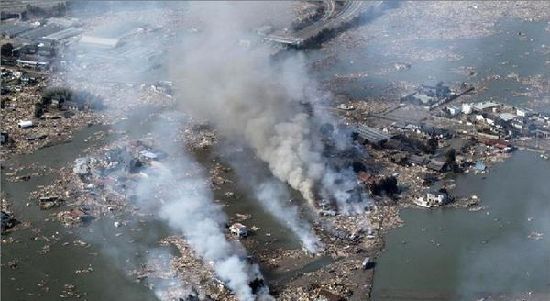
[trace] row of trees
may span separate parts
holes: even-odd
[[[47,107],[51,105],[53,100],[57,101],[58,105],[58,108],[62,107],[64,103],[71,102],[79,109],[83,109],[102,110],[104,107],[103,99],[87,91],[76,91],[66,87],[53,87],[47,89],[43,92],[39,102],[35,104],[35,109],[34,114],[36,118],[41,117]]]

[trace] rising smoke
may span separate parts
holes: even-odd
[[[202,16],[204,23],[199,36],[186,38],[182,46],[174,55],[171,74],[177,90],[177,96],[182,107],[193,115],[209,120],[223,136],[243,140],[245,144],[254,150],[257,157],[266,162],[274,176],[299,191],[312,206],[318,193],[334,201],[341,212],[347,214],[362,210],[360,206],[350,206],[347,192],[355,187],[355,178],[339,172],[330,167],[327,160],[323,155],[324,146],[319,137],[316,125],[320,123],[312,119],[302,106],[305,101],[315,107],[319,96],[315,84],[308,75],[301,55],[277,61],[270,59],[270,48],[261,42],[252,30],[260,25],[255,18],[251,18],[240,9],[243,4],[220,3],[214,7],[193,3],[192,11]],[[277,15],[276,11],[268,11],[269,15]]]
[[[181,109],[193,116],[209,120],[224,137],[244,142],[267,165],[274,176],[299,191],[312,206],[317,195],[333,199],[342,213],[353,213],[356,209],[348,203],[347,192],[354,187],[355,176],[334,170],[323,155],[324,145],[319,138],[318,125],[325,121],[313,118],[304,110],[303,103],[311,103],[314,108],[319,98],[315,83],[309,77],[302,57],[298,55],[284,60],[274,61],[270,59],[271,48],[259,43],[257,34],[252,31],[275,16],[271,24],[278,28],[291,23],[290,3],[191,3],[189,15],[203,21],[198,33],[185,33],[182,46],[172,50],[171,77]],[[146,172],[149,176],[138,184],[138,192],[142,205],[160,197],[161,207],[153,206],[161,217],[186,238],[189,244],[205,262],[211,262],[216,273],[236,294],[240,300],[251,300],[255,298],[248,284],[259,274],[256,266],[251,266],[243,258],[247,255],[241,245],[226,240],[224,233],[225,217],[221,209],[214,204],[203,174],[193,160],[168,139],[162,139],[161,148],[170,149],[174,160],[168,165],[157,164]],[[126,45],[125,52],[133,55],[116,58],[109,55],[92,56],[87,60],[81,60],[81,68],[67,74],[67,78],[100,91],[105,83],[147,82],[152,80],[147,74],[154,70],[151,62],[142,60],[143,56],[154,50],[154,45],[143,42],[133,47]],[[322,246],[309,225],[301,220],[297,208],[283,203],[289,199],[287,188],[272,178],[258,183],[253,191],[263,207],[295,233],[310,252],[317,252]],[[125,106],[132,106],[138,93],[130,95],[108,95],[112,89],[105,89],[107,101],[116,101]],[[168,137],[177,132],[177,126],[160,122],[155,125],[157,137]],[[163,20],[153,13],[141,21],[163,27]],[[124,130],[131,130],[137,124],[127,124]],[[181,176],[188,171],[192,176]]]
[[[152,199],[160,199],[160,205],[158,209],[160,218],[166,220],[170,226],[183,235],[190,246],[206,263],[210,263],[218,277],[233,291],[240,300],[256,300],[249,285],[256,277],[260,277],[257,265],[249,265],[246,260],[246,252],[240,243],[228,241],[225,236],[225,230],[226,218],[220,206],[214,205],[212,192],[209,186],[209,182],[204,176],[201,167],[173,142],[178,131],[177,127],[174,123],[163,122],[163,120],[179,120],[178,115],[174,118],[169,116],[156,122],[155,136],[163,137],[161,148],[172,155],[166,164],[158,162],[143,173],[147,175],[137,186],[139,199],[141,203],[151,202]]]
[[[163,116],[154,120],[151,133],[164,139],[159,139],[159,148],[171,154],[168,163],[156,163],[142,173],[143,179],[137,182],[136,193],[141,208],[165,221],[179,234],[183,235],[191,248],[206,264],[210,264],[218,277],[235,293],[239,300],[256,300],[257,296],[253,293],[249,283],[261,276],[257,265],[249,264],[246,259],[246,250],[238,243],[227,240],[225,236],[225,228],[226,218],[221,208],[213,203],[213,196],[200,166],[183,151],[175,138],[183,121],[179,112],[175,116]],[[81,54],[76,51],[69,57],[71,65],[65,72],[65,83],[75,89],[88,89],[104,97],[107,105],[113,112],[122,107],[130,108],[139,105],[140,92],[137,84],[160,80],[150,75],[158,75],[154,68],[154,61],[143,57],[159,51],[153,42],[164,41],[164,36],[158,37],[148,34],[149,40],[137,39],[115,49],[92,49]],[[87,29],[87,33],[92,34],[99,31],[103,34],[110,34],[110,28],[119,28],[128,25],[127,19],[132,19],[145,28],[161,28],[167,25],[162,17],[164,12],[154,3],[149,3],[154,6],[127,16],[125,10],[115,12],[107,18],[113,22],[106,22]],[[130,117],[127,122],[114,126],[124,131],[138,131],[142,137],[148,129],[142,127],[142,120]],[[161,289],[174,289],[173,280],[166,283],[157,283],[157,297],[167,296]],[[136,250],[112,248],[111,253],[122,259]],[[269,299],[267,292],[258,292],[265,299]],[[115,85],[125,85],[123,89],[117,90]],[[126,84],[136,87],[130,90]],[[175,119],[175,123],[164,122]]]
[[[259,185],[255,192],[258,199],[265,208],[274,216],[285,224],[301,241],[304,248],[310,252],[315,253],[321,250],[322,244],[312,231],[311,227],[305,222],[301,221],[297,207],[285,206],[283,204],[283,200],[289,200],[288,189],[279,182],[271,181],[273,182],[266,182]]]

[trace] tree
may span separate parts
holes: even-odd
[[[461,172],[459,166],[456,161],[456,150],[454,149],[450,149],[446,154],[446,159],[447,169],[452,171],[455,172]]]
[[[4,56],[12,56],[12,52],[14,47],[13,46],[11,43],[6,43],[1,46],[1,55]]]
[[[433,138],[429,138],[427,142],[427,147],[428,153],[434,154],[438,147],[438,143],[437,139]]]
[[[399,190],[397,178],[393,176],[382,178],[379,182],[369,185],[372,194],[376,195],[380,195],[385,192],[388,196],[392,197],[397,194],[399,194]]]
[[[448,152],[447,150],[446,157],[446,163],[449,164],[453,165],[456,164],[456,150],[452,148]]]
[[[34,106],[34,117],[38,118],[42,116],[43,112],[43,110],[41,104],[37,103]]]

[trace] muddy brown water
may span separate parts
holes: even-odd
[[[547,220],[550,215],[550,162],[540,159],[536,153],[516,152],[510,160],[494,167],[486,177],[470,175],[460,176],[457,180],[457,193],[466,195],[474,193],[479,195],[487,210],[472,212],[462,209],[438,209],[432,210],[406,209],[401,212],[405,225],[387,234],[386,247],[377,262],[372,300],[471,300],[499,293],[507,295],[503,300],[509,300],[512,294],[529,293],[547,295],[550,291],[550,247],[548,240],[550,225]],[[522,93],[532,91],[533,87],[519,83],[507,77],[511,72],[523,77],[539,75],[546,80],[550,75],[550,71],[544,63],[550,59],[547,48],[550,43],[546,22],[527,22],[515,19],[506,19],[495,23],[496,33],[482,38],[447,40],[412,40],[406,44],[428,51],[452,51],[462,57],[454,62],[441,57],[430,61],[411,61],[404,55],[390,51],[392,45],[390,41],[371,40],[363,47],[336,46],[335,62],[317,73],[320,80],[332,79],[335,73],[343,74],[367,72],[369,76],[335,87],[335,91],[358,99],[383,95],[388,84],[394,81],[405,81],[420,85],[427,82],[443,81],[449,84],[474,83],[489,75],[499,75],[500,79],[491,81],[485,89],[473,97],[473,101],[493,100],[519,106],[529,106],[530,98]],[[411,63],[411,68],[404,71],[394,71],[378,75],[378,71],[392,67],[395,62]],[[312,62],[327,55],[321,50],[308,50],[307,56]],[[456,70],[464,66],[474,67],[476,75],[470,76]],[[532,232],[546,232],[542,240],[533,240],[526,237]],[[550,112],[548,104],[538,109]]]
[[[487,208],[476,212],[471,212],[466,209],[445,208],[429,210],[421,209],[405,209],[400,212],[405,226],[389,232],[386,237],[386,248],[379,258],[374,283],[374,300],[474,300],[492,295],[532,292],[550,294],[550,244],[547,237],[550,232],[550,161],[541,159],[536,153],[520,151],[515,153],[509,160],[492,167],[488,175],[463,175],[458,177],[456,183],[456,194],[465,196],[476,194]],[[544,233],[541,240],[533,239],[535,233]]]
[[[154,218],[141,222],[125,214],[102,217],[83,227],[67,228],[55,221],[55,214],[64,208],[43,211],[38,208],[36,200],[29,199],[29,194],[41,185],[51,184],[55,179],[55,175],[34,176],[28,181],[12,183],[7,181],[4,172],[9,172],[11,167],[23,166],[34,163],[55,169],[70,165],[90,147],[99,147],[117,137],[107,136],[105,141],[90,142],[89,138],[96,132],[109,129],[102,126],[92,126],[78,131],[69,142],[41,149],[31,154],[15,156],[6,161],[2,176],[2,189],[6,197],[12,204],[11,208],[17,218],[23,222],[31,222],[31,229],[21,229],[2,235],[3,239],[12,239],[16,242],[2,244],[2,284],[1,297],[5,300],[59,300],[66,284],[75,285],[77,293],[87,300],[156,300],[153,291],[148,289],[144,283],[139,283],[127,272],[146,262],[150,252],[159,248],[158,240],[177,233],[167,227],[165,223]],[[223,185],[213,196],[223,202],[224,210],[229,218],[234,218],[237,213],[250,214],[250,218],[243,222],[250,227],[255,226],[259,228],[250,238],[252,242],[251,254],[258,252],[265,253],[275,249],[300,249],[300,243],[281,223],[277,221],[253,199],[248,197],[249,192],[239,185],[235,174],[231,172],[225,176],[236,184]],[[138,138],[153,129],[157,117],[144,118],[152,114],[150,108],[145,108],[113,126],[117,129],[128,129],[126,133],[129,137]],[[207,171],[219,158],[209,152],[195,152],[194,157]],[[275,280],[280,283],[294,274],[303,272],[301,268],[286,272],[265,272],[268,280]],[[315,270],[331,262],[312,259],[312,263],[304,266],[304,271]],[[120,228],[114,228],[114,220],[126,220],[129,224]],[[17,266],[14,270],[7,267],[7,262],[17,260]],[[235,197],[228,199],[223,195],[227,192],[235,192]],[[90,267],[94,270],[89,273],[74,273]],[[86,241],[86,247],[75,244],[78,240]],[[40,253],[47,244],[49,251],[44,254]],[[139,127],[127,127],[131,124],[139,124]]]
[[[15,242],[2,244],[2,254],[1,296],[3,300],[59,300],[66,284],[75,285],[77,293],[82,294],[82,299],[95,300],[156,300],[147,288],[129,279],[115,261],[105,254],[106,250],[99,244],[92,244],[88,247],[74,246],[74,240],[86,240],[86,236],[79,232],[94,231],[93,227],[78,229],[66,229],[51,217],[59,210],[43,211],[38,208],[36,200],[29,200],[29,194],[40,185],[48,185],[54,180],[53,175],[33,176],[29,181],[13,183],[7,182],[4,173],[2,179],[2,190],[11,204],[16,217],[23,222],[31,222],[31,228],[18,230],[2,235],[2,239],[12,238]],[[104,128],[93,126],[77,132],[70,142],[39,150],[31,154],[12,157],[5,163],[6,169],[32,163],[56,169],[69,164],[86,148],[92,146],[85,140],[95,132]],[[75,274],[76,270],[86,269],[91,266],[94,271],[86,274]],[[6,263],[17,259],[17,267],[13,269],[7,268]],[[49,252],[41,255],[41,251],[48,244]],[[45,241],[42,237],[46,237],[50,241]],[[31,203],[27,208],[26,203]]]

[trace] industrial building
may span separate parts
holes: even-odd
[[[364,144],[368,143],[375,146],[382,146],[382,144],[390,139],[390,136],[377,129],[369,127],[365,125],[359,125],[356,129],[354,133],[354,138],[360,142],[358,143]]]

